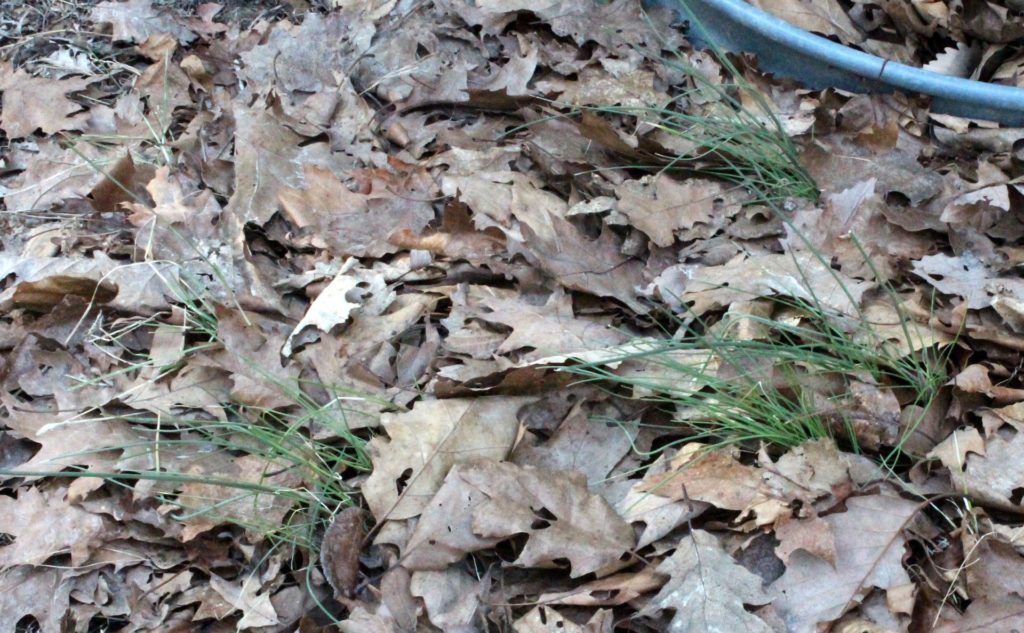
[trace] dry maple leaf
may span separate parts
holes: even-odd
[[[410,518],[419,514],[441,486],[441,482],[454,464],[482,458],[503,459],[511,449],[519,426],[516,413],[532,399],[521,397],[494,397],[486,398],[418,401],[408,413],[382,415],[381,424],[391,441],[375,437],[369,445],[374,466],[373,472],[364,483],[362,489],[368,505],[378,521]]]
[[[751,633],[768,633],[773,630],[761,619],[745,610],[745,605],[762,605],[771,601],[762,587],[762,580],[741,566],[726,553],[712,534],[702,530],[694,530],[681,541],[673,554],[658,565],[657,572],[669,578],[661,590],[640,613],[649,614],[656,610],[671,609],[675,612],[668,630],[673,633],[734,633],[740,631]]]
[[[822,519],[831,527],[835,545],[835,565],[804,550],[797,550],[790,553],[786,572],[772,584],[773,604],[791,632],[798,633],[812,633],[819,623],[836,620],[859,602],[874,587],[888,589],[908,584],[910,579],[903,567],[904,543],[903,530],[919,509],[918,504],[893,496],[878,494],[847,499],[847,511],[826,516]]]

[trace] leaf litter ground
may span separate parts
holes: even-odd
[[[247,6],[133,1],[3,5],[3,236],[0,332],[0,632],[43,631],[741,631],[1010,631],[1024,626],[1022,553],[1024,303],[1020,131],[932,114],[914,98],[811,92],[758,74],[755,60],[691,50],[667,13],[643,14],[637,1],[553,0],[525,3],[387,0]],[[899,43],[878,35],[903,24],[904,50],[935,49],[946,30],[956,42],[984,41],[1005,69],[1017,58],[975,5],[963,20],[922,2],[930,31],[883,1],[886,19],[869,20],[871,3],[857,3],[846,22],[874,47]]]

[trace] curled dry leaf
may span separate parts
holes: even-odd
[[[359,573],[359,555],[365,535],[364,518],[363,511],[357,507],[350,507],[336,514],[323,537],[320,548],[320,562],[325,578],[334,590],[336,598],[349,597],[356,587]]]

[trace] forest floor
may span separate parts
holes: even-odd
[[[134,631],[558,632],[1006,632],[1024,628],[1024,188],[1024,131],[933,113],[923,98],[810,90],[760,73],[753,58],[692,49],[670,11],[643,12],[638,0],[352,0],[226,3],[52,0],[0,3],[0,240],[0,633]],[[842,19],[793,10],[800,25],[878,52],[899,48],[878,33],[907,33],[902,61],[1015,82],[1015,32],[968,1],[958,14],[933,1],[927,31],[902,28],[910,18],[850,10]],[[914,58],[936,37],[951,47]]]

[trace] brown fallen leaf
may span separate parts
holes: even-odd
[[[378,521],[412,518],[425,509],[454,464],[479,459],[504,459],[512,447],[519,425],[516,414],[531,399],[520,397],[495,397],[487,398],[418,401],[408,413],[383,415],[381,424],[391,441],[376,437],[368,445],[375,470],[363,484],[362,489],[368,505]]]
[[[55,554],[69,553],[73,565],[80,565],[88,558],[90,550],[102,538],[112,538],[113,532],[103,517],[86,511],[66,501],[65,496],[67,489],[58,487],[43,491],[36,487],[21,489],[16,498],[4,495],[0,497],[0,532],[13,536],[13,543],[0,547],[0,568],[12,567],[18,565],[39,565]]]
[[[512,461],[523,466],[531,466],[548,470],[573,470],[583,473],[591,485],[596,485],[603,481],[615,466],[630,450],[637,431],[636,425],[630,423],[610,424],[594,419],[591,412],[578,404],[566,417],[552,436],[542,444],[534,446],[520,445],[512,456]]]
[[[480,619],[478,613],[485,588],[485,582],[474,578],[456,566],[452,566],[442,571],[417,571],[412,574],[410,589],[412,595],[422,599],[431,623],[446,633],[467,633],[475,628]]]
[[[302,336],[304,331],[311,328],[326,334],[336,327],[349,321],[354,310],[363,310],[370,316],[379,316],[395,300],[395,293],[388,288],[383,276],[359,268],[355,259],[349,259],[339,272],[310,305],[306,313],[286,340],[281,352],[286,357],[290,357],[298,346],[310,342],[307,338]]]
[[[741,566],[724,551],[718,541],[710,532],[695,530],[681,540],[673,554],[658,565],[657,572],[668,577],[668,581],[640,614],[649,615],[661,609],[673,609],[674,613],[669,630],[675,633],[731,633],[737,631],[756,633],[767,633],[773,630],[762,619],[746,611],[745,605],[764,605],[771,600],[762,587],[762,580]]]
[[[646,308],[636,297],[636,288],[640,285],[642,265],[639,261],[622,255],[618,239],[606,228],[595,239],[588,238],[567,219],[568,204],[559,197],[536,186],[528,176],[514,172],[501,172],[467,177],[447,176],[442,180],[442,192],[467,204],[476,214],[475,221],[478,228],[498,227],[506,235],[510,256],[519,253],[555,278],[565,287],[619,300],[636,311],[645,312]],[[512,225],[513,217],[519,221],[519,227]]]
[[[844,44],[857,44],[863,41],[864,37],[851,21],[849,16],[837,0],[753,0],[752,4],[802,29],[825,35],[837,36]]]
[[[708,266],[681,264],[667,268],[651,284],[646,292],[673,306],[689,305],[689,313],[699,316],[711,310],[756,297],[780,295],[811,303],[842,315],[858,318],[861,298],[874,284],[855,280],[825,266],[815,256],[805,253],[753,256],[742,254],[722,265]]]
[[[359,557],[365,532],[363,511],[357,507],[350,507],[336,514],[323,537],[320,548],[320,563],[326,579],[333,589],[337,598],[350,597],[357,584],[359,572]]]
[[[836,550],[835,537],[831,524],[818,517],[804,520],[791,520],[784,522],[776,528],[775,537],[780,543],[775,549],[776,555],[785,563],[789,561],[793,553],[797,550],[803,550],[831,563],[836,565]]]
[[[1021,513],[1024,509],[1019,498],[1018,492],[1024,479],[1024,434],[1016,432],[1009,439],[996,434],[986,440],[983,455],[968,453],[965,459],[966,468],[958,468],[955,463],[948,464],[954,488],[965,491],[975,503],[1006,511]]]
[[[670,247],[675,241],[677,232],[689,231],[699,224],[704,225],[714,231],[724,226],[742,208],[738,201],[720,182],[698,179],[676,180],[664,174],[639,180],[628,180],[615,189],[619,199],[617,209],[629,219],[630,224],[648,235],[654,244],[661,247]]]
[[[634,573],[621,573],[586,583],[573,589],[562,592],[541,594],[538,601],[544,604],[559,604],[586,607],[601,606],[616,606],[629,603],[643,595],[665,586],[667,577],[649,567]]]
[[[403,565],[412,569],[434,569],[458,560],[467,553],[488,547],[516,534],[528,534],[527,543],[514,562],[518,567],[557,567],[557,560],[568,559],[573,577],[597,572],[617,562],[634,544],[633,531],[602,498],[589,492],[583,475],[569,471],[548,471],[518,467],[513,464],[479,461],[454,467],[435,497],[427,506],[403,553]]]
[[[63,301],[66,296],[81,297],[96,304],[105,304],[113,300],[117,294],[117,288],[108,283],[98,283],[94,280],[64,275],[55,275],[33,282],[24,282],[17,285],[11,299],[15,307],[39,311],[46,311]]]
[[[68,571],[52,567],[39,567],[24,565],[5,569],[0,576],[0,633],[17,633],[20,629],[19,624],[25,616],[32,616],[42,633],[59,633],[65,620],[69,606],[69,595],[74,588],[72,583],[66,578]]]
[[[547,605],[538,605],[512,623],[514,633],[612,633],[614,619],[610,610],[599,610],[582,626]]]
[[[0,89],[3,93],[0,126],[11,139],[30,137],[37,128],[47,136],[65,130],[80,129],[84,122],[84,117],[79,114],[83,109],[81,105],[67,98],[68,93],[81,91],[100,78],[49,79],[30,75],[24,70],[3,63],[0,67]]]
[[[254,574],[244,576],[236,582],[231,582],[217,575],[210,575],[210,586],[229,604],[235,609],[242,612],[242,617],[234,626],[239,630],[271,626],[279,624],[278,615],[270,599],[270,590],[261,587],[260,579]]]
[[[275,463],[257,455],[247,454],[235,458],[225,455],[211,454],[212,458],[187,466],[184,474],[208,479],[183,483],[175,500],[177,505],[165,509],[169,511],[184,508],[189,515],[181,534],[181,540],[187,541],[230,520],[250,527],[253,533],[280,524],[294,503],[291,499],[264,491],[241,494],[230,482],[243,482],[271,487],[292,488],[301,485],[302,475],[292,463]],[[230,483],[223,484],[217,480]]]
[[[191,42],[196,36],[185,27],[168,11],[153,6],[153,0],[127,0],[125,1],[109,1],[98,3],[92,10],[88,18],[95,24],[111,24],[114,40],[140,43],[155,34],[166,33],[174,35],[181,43]]]
[[[972,601],[962,616],[950,609],[944,610],[939,624],[933,629],[933,633],[1012,633],[1024,627],[1024,598],[1016,595],[994,597],[982,596]]]
[[[278,196],[286,214],[295,225],[313,231],[313,245],[325,248],[335,256],[378,257],[399,249],[389,238],[397,231],[405,230],[418,235],[435,216],[428,200],[434,197],[433,182],[421,172],[413,171],[400,177],[387,176],[387,180],[376,180],[374,190],[367,192],[353,192],[328,169],[312,164],[306,164],[302,175],[303,187],[280,188]],[[371,174],[371,178],[378,179],[383,174]]]
[[[644,478],[641,491],[679,501],[690,500],[707,503],[721,509],[742,511],[768,499],[762,486],[763,475],[759,468],[740,463],[733,452],[728,449],[705,450],[705,446],[694,442],[683,447],[670,461],[670,470]]]
[[[801,548],[791,552],[785,573],[771,585],[773,605],[791,631],[813,631],[818,624],[835,620],[857,604],[874,587],[887,589],[910,583],[910,579],[902,564],[905,540],[902,533],[909,522],[918,512],[919,504],[893,496],[878,494],[847,499],[845,512],[828,515],[822,519],[831,527],[835,541],[835,565]]]

